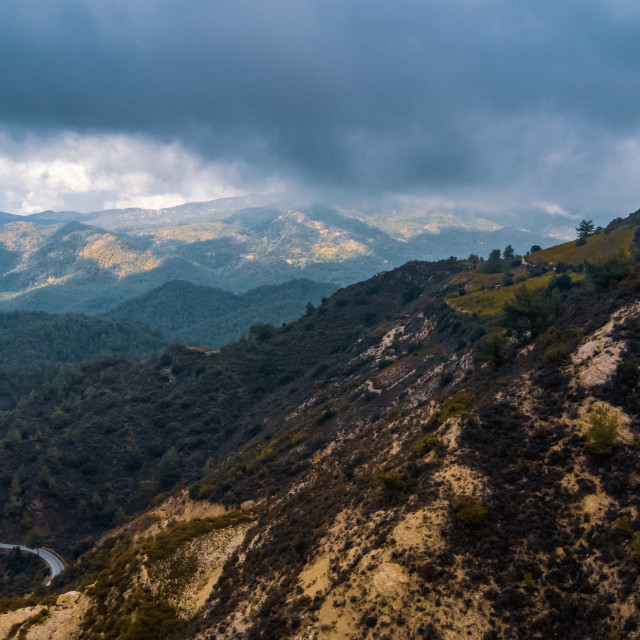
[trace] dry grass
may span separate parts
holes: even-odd
[[[494,316],[500,314],[506,302],[510,301],[518,287],[522,286],[522,283],[501,287],[497,289],[478,291],[463,296],[446,298],[444,301],[456,310],[469,313],[475,313],[481,316]],[[526,281],[526,285],[530,291],[537,291],[546,288],[549,284],[554,276],[554,274],[547,274],[542,276],[531,278]],[[570,276],[573,282],[585,277],[581,274],[571,273]]]
[[[580,264],[586,261],[596,264],[602,264],[613,257],[630,257],[630,249],[634,233],[634,228],[624,228],[615,230],[608,234],[603,232],[589,237],[585,245],[578,247],[575,241],[560,244],[534,253],[526,258],[532,262],[546,261],[554,264],[561,261],[570,264]]]

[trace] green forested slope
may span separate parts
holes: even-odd
[[[149,355],[167,346],[167,339],[157,332],[134,322],[126,321],[106,321],[76,314],[53,315],[39,312],[0,313],[0,409],[8,409],[22,396],[54,376],[62,364],[94,359],[104,354],[123,354],[137,356]]]
[[[188,344],[217,348],[248,333],[250,326],[259,321],[276,325],[292,321],[303,314],[308,303],[317,304],[336,290],[334,285],[304,280],[296,280],[280,285],[258,287],[240,295],[183,281],[170,282],[141,296],[125,301],[112,311],[103,316],[107,318],[125,318],[142,322]]]

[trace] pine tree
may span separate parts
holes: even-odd
[[[592,219],[586,220],[583,219],[576,228],[578,239],[584,240],[588,237],[593,234],[595,227]]]

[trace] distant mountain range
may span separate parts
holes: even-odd
[[[307,301],[315,301],[337,289],[414,259],[431,260],[474,253],[484,257],[493,249],[512,244],[517,252],[525,253],[533,244],[548,246],[553,240],[516,228],[503,228],[487,220],[446,216],[378,216],[339,211],[329,207],[296,208],[287,204],[271,205],[263,198],[232,198],[155,210],[127,209],[88,213],[47,211],[27,217],[0,213],[0,311],[21,310],[102,314],[137,319],[167,330],[157,313],[160,304],[175,318],[184,316],[179,305],[198,299],[198,312],[170,335],[184,339],[206,339],[209,344],[240,336],[255,321],[286,322],[300,315]],[[278,289],[241,298],[243,309],[235,308],[229,317],[221,291],[242,293],[259,287],[279,285]],[[222,329],[221,324],[235,325],[235,333]],[[306,284],[285,284],[303,278]]]

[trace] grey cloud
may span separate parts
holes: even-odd
[[[638,138],[640,127],[639,9],[624,0],[569,2],[542,0],[515,3],[509,0],[398,1],[362,0],[291,0],[215,2],[202,0],[139,0],[132,2],[108,0],[6,0],[0,9],[0,121],[14,130],[53,132],[65,130],[143,135],[163,141],[177,140],[213,161],[241,161],[255,177],[277,173],[311,187],[341,190],[424,193],[489,186],[515,190],[538,201],[571,192],[574,206],[589,206],[579,198],[580,182],[597,179],[612,162],[620,140]]]

